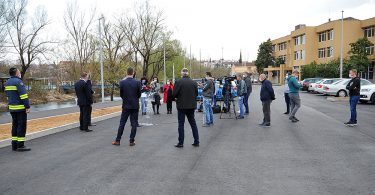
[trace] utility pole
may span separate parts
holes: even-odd
[[[342,11],[341,27],[341,34],[340,49],[340,78],[343,78],[343,45],[344,29],[344,11]]]
[[[172,71],[173,73],[172,82],[175,83],[175,67],[173,62]]]
[[[104,16],[102,15],[99,19],[99,28],[100,42],[99,40],[100,44],[100,58],[101,74],[101,90],[102,102],[104,102],[104,75],[103,58],[103,48],[102,39],[101,24],[101,20],[105,21],[104,20]]]
[[[200,48],[199,55],[199,59],[200,73],[199,73],[201,77],[202,74],[201,70],[202,68],[201,55],[201,50]]]
[[[223,53],[223,46],[222,49],[222,61],[221,59],[222,63],[221,64],[223,68],[223,60],[224,62]]]
[[[190,48],[189,61],[190,73],[190,77],[193,78],[192,75],[193,77],[192,73],[192,69],[191,58],[191,46],[190,44]]]

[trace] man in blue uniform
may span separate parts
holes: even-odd
[[[27,121],[27,115],[30,111],[29,98],[25,87],[21,79],[21,75],[20,71],[16,68],[10,68],[9,73],[11,77],[5,84],[5,90],[7,95],[8,101],[8,107],[12,117],[12,150],[21,152],[25,151],[29,151],[32,149],[25,147],[24,142],[26,141],[25,137],[26,133]]]
[[[134,69],[130,67],[127,70],[127,76],[124,80],[120,81],[120,95],[123,101],[122,108],[122,113],[116,139],[111,143],[114,145],[119,146],[127,120],[130,116],[131,128],[131,132],[129,142],[129,146],[135,146],[135,138],[137,130],[137,126],[139,126],[138,121],[139,103],[139,99],[141,96],[141,88],[142,90],[141,82],[134,78]]]
[[[89,132],[93,131],[88,128],[90,121],[90,108],[93,103],[93,98],[92,92],[90,88],[87,83],[88,78],[88,74],[86,73],[82,73],[81,75],[81,79],[77,82],[75,84],[75,90],[77,97],[77,103],[80,108],[80,130],[82,131]]]

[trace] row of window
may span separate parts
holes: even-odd
[[[333,47],[328,47],[326,48],[322,48],[318,49],[318,58],[323,58],[327,57],[328,58],[333,57]]]
[[[318,33],[318,41],[321,42],[326,41],[333,40],[334,32],[333,30],[329,30],[327,31],[323,31],[325,32]]]
[[[280,52],[281,51],[287,49],[287,43],[285,42],[278,44],[278,48]]]
[[[304,34],[305,35],[301,35],[294,38],[295,45],[302,45],[306,43],[306,35]]]
[[[374,29],[375,27],[367,27],[369,28],[365,28],[364,31],[364,37],[371,38],[369,37],[374,37]]]

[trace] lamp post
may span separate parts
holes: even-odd
[[[104,102],[104,75],[103,58],[103,48],[102,39],[101,24],[101,20],[105,21],[104,20],[104,16],[103,15],[98,19],[99,21],[99,33],[100,39],[99,37],[100,41],[100,60],[101,76],[101,90],[102,102]]]

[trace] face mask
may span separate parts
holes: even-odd
[[[167,82],[167,85],[170,85],[170,82]]]
[[[146,81],[144,80],[142,80],[142,84],[145,84]]]
[[[352,78],[352,76],[353,75],[349,74],[349,78]]]
[[[155,82],[157,82],[157,79],[154,79]]]

